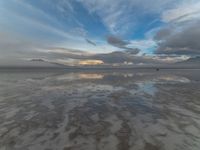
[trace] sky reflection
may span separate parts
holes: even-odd
[[[120,150],[130,150],[134,149],[147,150],[151,149],[160,150],[164,149],[181,150],[185,148],[188,150],[199,150],[200,146],[200,124],[199,111],[200,105],[198,97],[200,97],[199,71],[192,70],[191,72],[185,71],[159,71],[149,71],[131,72],[90,71],[78,72],[48,72],[35,73],[21,72],[11,73],[5,72],[0,74],[0,149],[13,150],[22,149],[67,150],[71,149],[92,150],[97,148],[107,150],[113,149]]]

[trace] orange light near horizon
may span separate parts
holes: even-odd
[[[101,60],[81,60],[80,62],[79,60],[79,65],[100,65],[105,63]]]
[[[89,73],[81,73],[80,75],[79,73],[79,78],[82,79],[101,79],[105,76],[101,74]]]

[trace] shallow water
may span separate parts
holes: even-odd
[[[76,72],[62,71],[55,72],[53,71],[11,71],[0,71],[0,150],[200,150],[200,70],[162,70],[158,72],[153,70],[117,71],[99,71],[77,71]]]

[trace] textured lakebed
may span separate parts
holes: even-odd
[[[11,72],[0,72],[0,150],[200,150],[200,70],[162,70],[158,72],[151,70],[137,70],[135,71],[101,71],[55,72],[51,71],[45,72],[36,71],[22,72],[15,71]]]

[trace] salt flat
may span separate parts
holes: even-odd
[[[196,150],[200,150],[200,70],[175,70],[166,69],[158,71],[152,70],[137,70],[129,71],[125,70],[105,71],[101,70],[79,71],[74,72],[70,71],[15,71],[11,72],[5,71],[0,72],[0,150],[96,150]]]

